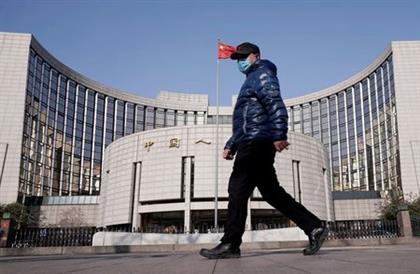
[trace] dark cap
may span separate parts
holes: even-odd
[[[243,42],[245,43],[242,43],[236,47],[236,51],[230,56],[231,59],[236,60],[243,58],[246,58],[250,53],[260,54],[260,51],[257,45],[247,42]]]

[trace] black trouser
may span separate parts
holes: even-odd
[[[257,186],[264,200],[281,212],[299,226],[307,235],[315,228],[321,226],[321,220],[309,211],[301,204],[295,201],[279,184],[274,166],[274,159],[276,152],[273,142],[260,140],[255,140],[239,145],[232,172],[229,181],[228,189],[229,197],[227,222],[224,231],[224,235],[221,240],[224,243],[231,243],[238,246],[242,243],[242,236],[244,232],[247,213],[247,202],[255,187]]]

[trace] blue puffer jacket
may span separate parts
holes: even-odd
[[[233,115],[233,136],[226,142],[225,149],[229,149],[234,152],[242,142],[257,139],[264,139],[272,141],[283,140],[287,140],[288,124],[288,114],[284,103],[281,97],[279,83],[277,77],[277,68],[273,63],[267,60],[260,60],[253,64],[247,73],[246,80],[242,86],[235,105]]]

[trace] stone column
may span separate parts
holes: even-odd
[[[181,175],[184,176],[184,183],[185,189],[184,196],[185,200],[184,217],[184,233],[190,233],[191,223],[191,171],[191,157],[186,157],[185,160],[184,174]]]
[[[397,219],[400,229],[400,233],[402,237],[413,237],[411,222],[411,220],[409,212],[407,209],[402,209],[404,210],[400,210],[397,214]]]
[[[134,199],[133,203],[132,222],[132,226],[137,229],[141,229],[141,217],[139,213],[140,205],[139,199],[140,191],[141,171],[142,166],[142,162],[136,162],[135,165],[136,175],[135,173],[134,190],[133,188],[134,193],[133,197]]]

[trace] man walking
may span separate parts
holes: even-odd
[[[199,254],[210,259],[229,258],[240,258],[240,247],[245,227],[247,212],[247,202],[255,187],[257,187],[265,200],[272,206],[281,212],[295,223],[309,236],[309,246],[303,250],[303,255],[313,255],[319,250],[328,233],[328,229],[324,227],[320,219],[310,212],[301,204],[295,201],[279,184],[273,164],[276,151],[280,152],[288,147],[287,135],[288,127],[288,114],[280,93],[276,66],[270,61],[260,59],[260,49],[255,45],[247,42],[239,45],[231,56],[232,60],[237,60],[239,70],[246,75],[246,79],[239,93],[233,114],[233,132],[232,136],[225,145],[223,156],[225,160],[232,160],[236,154],[232,172],[229,181],[228,189],[229,197],[227,221],[221,243],[212,249],[202,249]]]

